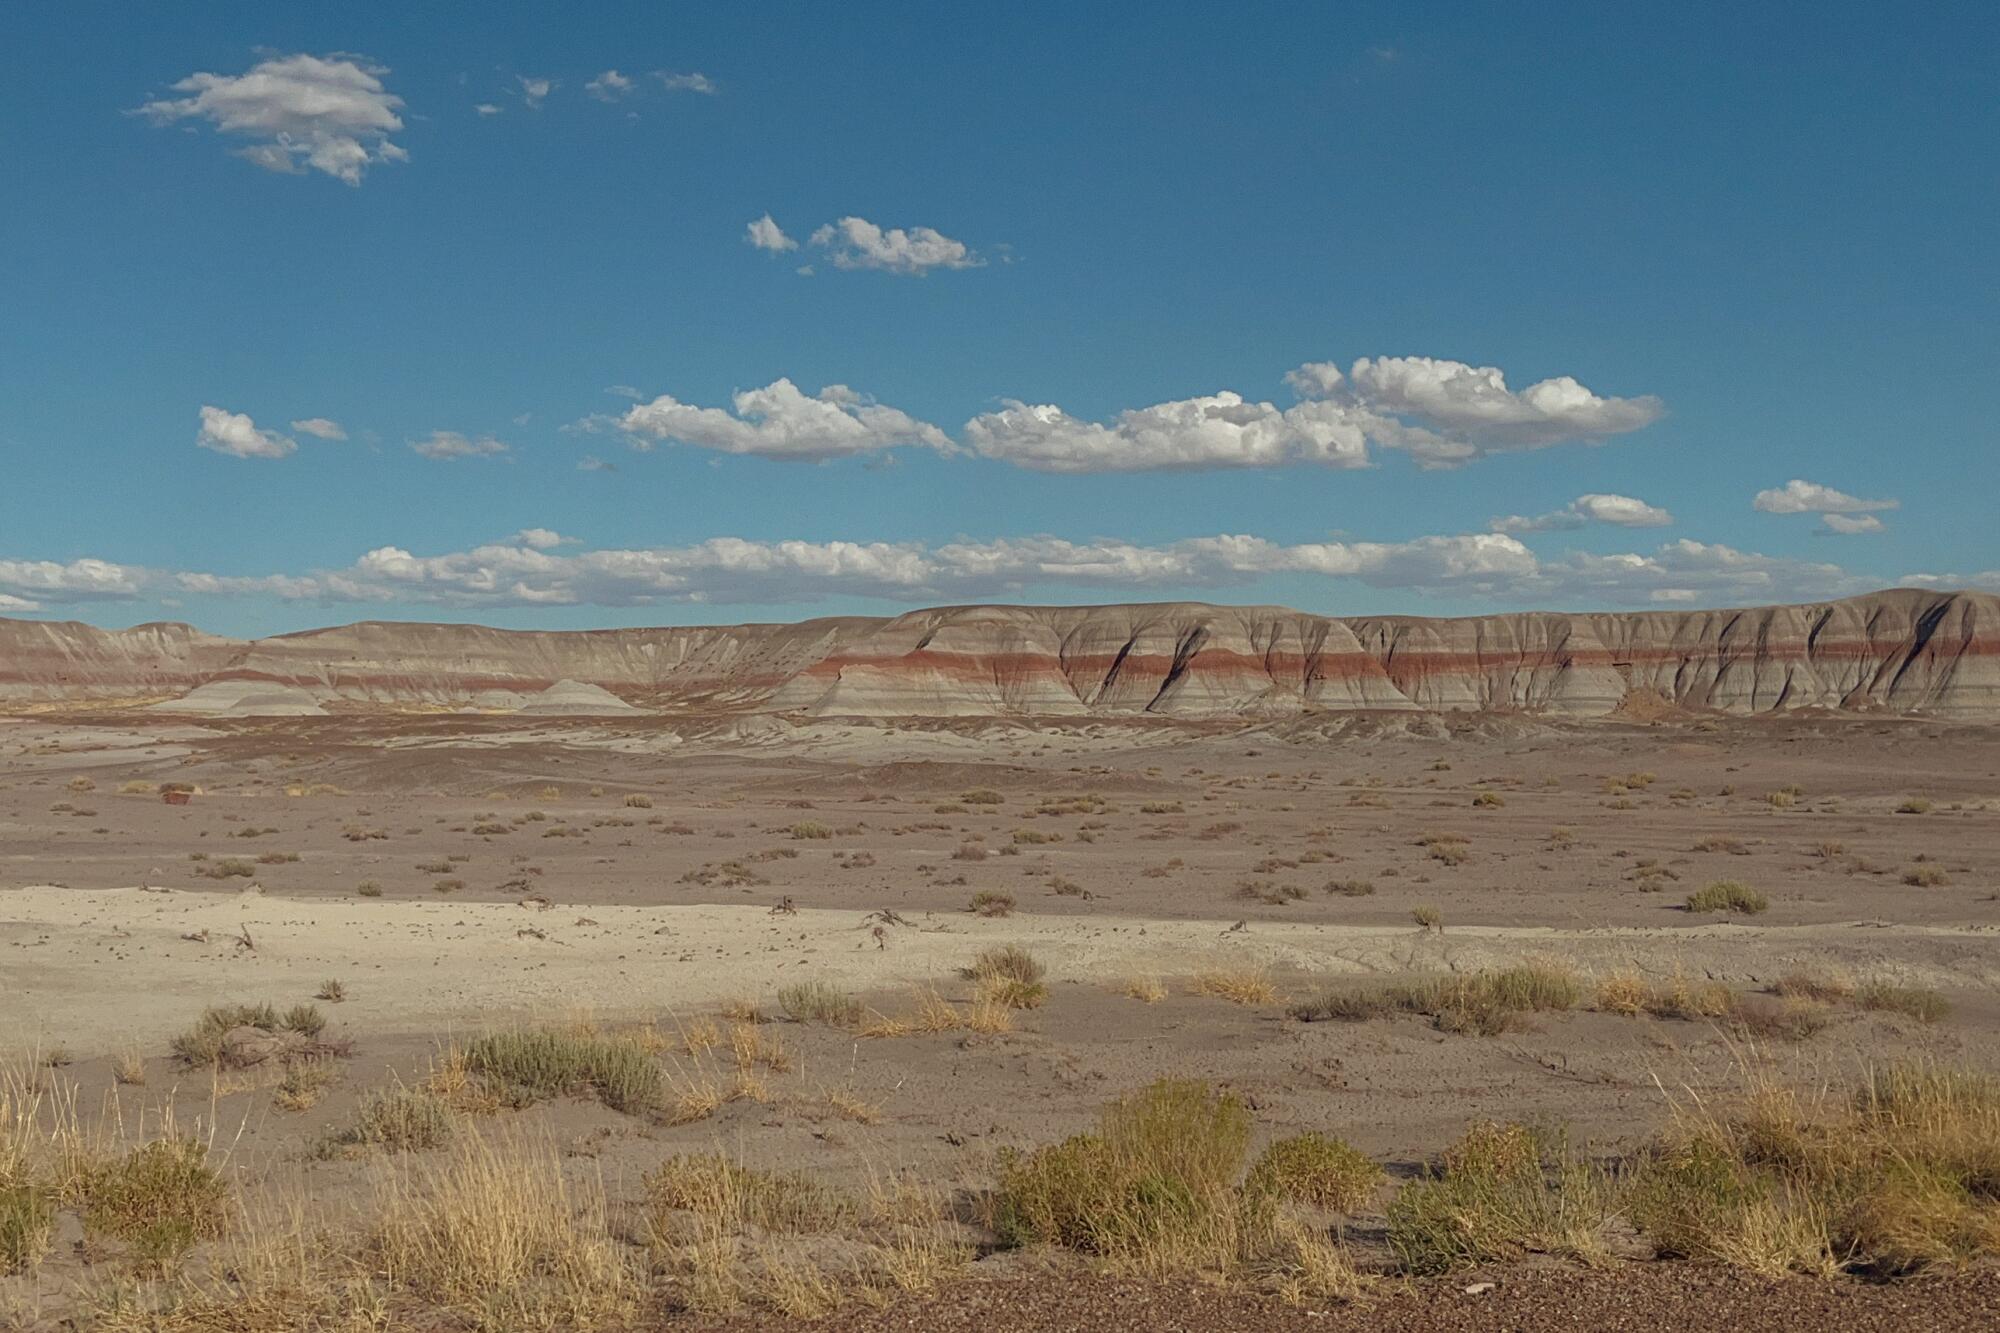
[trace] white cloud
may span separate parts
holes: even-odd
[[[0,594],[0,611],[31,611],[40,609],[40,603],[35,601],[6,594]]]
[[[717,84],[705,74],[697,71],[685,72],[655,71],[654,75],[668,91],[685,91],[714,96],[719,90]]]
[[[480,117],[488,117],[497,116],[503,113],[503,108],[499,105],[492,103],[480,103],[475,105],[474,110]]]
[[[1829,512],[1822,515],[1822,522],[1826,530],[1838,535],[1854,535],[1878,533],[1885,530],[1885,526],[1881,520],[1869,514],[1853,515]]]
[[[963,428],[966,441],[979,454],[1039,471],[1082,473],[1259,467],[1301,462],[1344,468],[1367,465],[1366,438],[1341,410],[1322,403],[1303,403],[1282,412],[1270,403],[1250,403],[1234,392],[1225,392],[1125,411],[1109,426],[1072,417],[1057,406],[1010,402],[1000,411],[975,417]]]
[[[1493,453],[1539,449],[1562,443],[1599,440],[1639,429],[1657,420],[1665,410],[1658,397],[1601,397],[1570,376],[1556,376],[1512,392],[1500,368],[1426,357],[1366,357],[1356,360],[1345,375],[1331,362],[1308,363],[1287,374],[1286,381],[1302,397],[1348,406],[1375,444],[1409,452],[1424,467],[1453,467]]]
[[[871,453],[900,445],[918,445],[949,453],[955,449],[946,435],[936,427],[867,398],[842,385],[830,385],[809,398],[788,379],[782,378],[763,388],[739,391],[732,396],[733,411],[693,406],[666,395],[628,409],[616,424],[637,442],[643,440],[671,441],[732,454],[811,461]]]
[[[143,569],[101,561],[0,561],[0,595],[38,604],[183,595],[275,597],[299,601],[493,607],[799,603],[837,596],[878,598],[905,605],[1015,598],[1058,589],[1076,597],[1152,597],[1237,588],[1268,578],[1345,580],[1374,588],[1486,598],[1514,606],[1718,606],[1809,601],[1867,592],[1882,584],[1829,564],[1774,557],[1691,540],[1671,541],[1648,553],[1568,553],[1544,559],[1510,535],[1491,533],[1427,535],[1396,541],[1347,540],[1282,544],[1251,534],[1218,534],[1156,544],[1040,536],[945,543],[711,539],[684,546],[589,550],[552,529],[530,528],[471,550],[424,556],[396,545],[377,547],[343,569],[246,575]],[[2000,587],[2000,570],[1970,576],[1913,574],[1901,581],[1913,587]]]
[[[458,432],[439,430],[420,440],[410,442],[410,449],[426,458],[448,461],[462,458],[499,455],[510,452],[510,446],[489,435],[470,437]]]
[[[542,103],[560,84],[550,78],[516,75],[520,95],[527,106],[532,109],[539,109]]]
[[[630,77],[623,75],[616,69],[608,69],[584,85],[586,92],[599,101],[612,102],[630,94],[635,89],[635,83]]]
[[[1759,491],[1753,499],[1753,508],[1762,512],[1776,514],[1820,513],[1825,514],[1848,514],[1898,509],[1901,503],[1894,499],[1863,499],[1826,486],[1801,479],[1791,479],[1783,487]]]
[[[0,559],[0,594],[11,596],[16,603],[71,602],[102,600],[128,600],[137,596],[145,584],[145,571],[86,557],[67,563]]]
[[[1906,575],[1897,581],[1899,586],[1917,587],[1932,590],[1963,590],[1968,589],[2000,593],[2000,568],[1969,574],[1939,574],[1917,573]]]
[[[609,472],[617,470],[615,465],[593,456],[586,455],[577,463],[578,470],[589,472]]]
[[[782,253],[798,249],[798,243],[784,232],[768,212],[747,225],[745,238],[747,243],[758,249],[775,253]]]
[[[219,132],[251,140],[238,154],[268,170],[293,174],[312,168],[356,186],[371,164],[407,160],[406,152],[387,138],[404,127],[398,113],[404,101],[387,91],[381,80],[388,70],[353,57],[297,55],[268,58],[241,75],[194,74],[173,85],[173,90],[190,96],[155,100],[138,109],[157,126],[192,119],[206,121]]]
[[[1580,496],[1563,509],[1533,517],[1515,515],[1494,519],[1490,525],[1493,531],[1514,534],[1575,530],[1594,522],[1623,527],[1653,527],[1670,525],[1674,520],[1668,511],[1632,497],[1592,493]]]
[[[958,269],[981,266],[985,263],[964,244],[928,227],[884,229],[860,217],[848,216],[820,227],[811,234],[810,244],[824,250],[837,268],[877,270],[906,275],[922,276],[937,268]]]
[[[343,441],[348,438],[346,432],[337,422],[321,417],[294,420],[290,423],[293,430],[324,440],[335,441]]]
[[[250,416],[204,404],[200,409],[200,425],[196,443],[200,447],[234,457],[276,459],[290,455],[298,449],[295,441],[274,431],[258,429]]]

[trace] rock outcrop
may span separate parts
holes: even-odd
[[[891,618],[829,618],[793,624],[559,632],[377,621],[252,641],[220,639],[178,624],[106,631],[79,624],[0,619],[0,702],[163,699],[161,709],[234,715],[411,707],[542,713],[787,713],[820,716],[1160,716],[1186,718],[1254,718],[1365,711],[1518,711],[1573,716],[1605,715],[1640,697],[1654,705],[1749,714],[1816,708],[2000,721],[2000,597],[1903,589],[1826,603],[1733,610],[1509,614],[1453,619],[1318,616],[1280,608],[1175,603],[1073,607],[967,606],[922,610]]]

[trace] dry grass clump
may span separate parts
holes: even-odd
[[[997,805],[1005,802],[1004,794],[989,788],[981,788],[967,791],[961,794],[959,801],[966,805]]]
[[[1190,993],[1220,998],[1239,1005],[1254,1006],[1277,1004],[1282,998],[1265,969],[1248,967],[1212,968],[1195,976],[1189,984]]]
[[[271,1004],[261,1003],[214,1006],[205,1010],[192,1029],[171,1039],[171,1052],[189,1066],[221,1067],[237,1064],[250,1057],[238,1055],[230,1040],[230,1033],[246,1028],[288,1038],[282,1053],[288,1056],[331,1053],[313,1050],[312,1043],[324,1031],[325,1018],[314,1004],[295,1005],[281,1015]],[[267,1048],[254,1056],[258,1060],[269,1058],[272,1052]]]
[[[1503,796],[1493,791],[1480,791],[1472,799],[1471,805],[1476,808],[1494,808],[1503,807],[1506,803]]]
[[[1929,798],[1914,797],[1904,799],[1895,808],[1895,813],[1919,815],[1928,813],[1934,808],[1934,804]]]
[[[1323,892],[1332,895],[1351,897],[1371,896],[1376,892],[1376,886],[1372,881],[1360,879],[1331,880],[1323,886]]]
[[[1699,840],[1693,844],[1691,850],[1698,852],[1723,853],[1734,855],[1751,855],[1751,849],[1740,839],[1721,836],[1710,836]]]
[[[1922,862],[1915,865],[1902,876],[1902,882],[1906,885],[1914,887],[1940,887],[1950,884],[1949,876],[1942,866],[1932,862]]]
[[[1040,1006],[1046,998],[1045,965],[1019,946],[1008,945],[982,951],[964,973],[966,977],[977,982],[983,997],[1011,1009],[1032,1009]]]
[[[774,1172],[749,1168],[717,1152],[669,1157],[645,1177],[647,1228],[655,1240],[676,1237],[685,1222],[674,1214],[690,1213],[708,1224],[722,1223],[737,1231],[753,1228],[770,1231],[824,1232],[853,1219],[857,1210],[853,1201],[802,1172]]]
[[[1365,988],[1351,985],[1329,988],[1308,999],[1292,1005],[1287,1012],[1294,1019],[1307,1022],[1326,1021],[1363,1022],[1387,1016],[1397,1011],[1398,1007],[1387,991],[1380,988]]]
[[[1389,1003],[1399,1010],[1427,1015],[1441,1032],[1495,1035],[1518,1028],[1526,1014],[1572,1010],[1582,999],[1582,985],[1570,968],[1552,963],[1528,963],[1505,969],[1419,981],[1391,987],[1384,993]]]
[[[1928,1023],[1938,1022],[1950,1012],[1950,1003],[1934,990],[1918,987],[1902,986],[1876,980],[1863,985],[1855,993],[1855,1001],[1863,1010],[1894,1013]]]
[[[1849,998],[1854,992],[1853,983],[1845,977],[1831,973],[1811,972],[1790,972],[1781,976],[1772,986],[1773,993],[1783,998],[1804,999],[1824,1003],[1834,1003]]]
[[[1443,920],[1441,912],[1435,905],[1421,904],[1411,909],[1411,920],[1426,932],[1442,932]]]
[[[1234,1184],[1248,1147],[1250,1116],[1240,1099],[1193,1080],[1163,1080],[1111,1104],[1101,1113],[1099,1128],[1021,1156],[1003,1157],[993,1225],[1005,1244],[1043,1242],[1092,1254],[1135,1269],[1158,1272],[1233,1266],[1244,1225],[1242,1204]]]
[[[791,826],[789,833],[794,840],[830,840],[833,836],[833,829],[827,824],[817,821],[802,821]]]
[[[651,797],[642,793],[631,793],[624,797],[623,803],[626,808],[647,809],[653,808],[653,801]]]
[[[1448,866],[1457,866],[1470,859],[1469,843],[1462,835],[1451,833],[1430,833],[1418,839],[1418,845],[1424,847],[1429,858]]]
[[[439,1096],[427,1089],[396,1087],[371,1093],[360,1105],[353,1123],[333,1137],[332,1143],[343,1146],[380,1147],[399,1152],[426,1151],[441,1147],[454,1137],[458,1120],[451,1107]]]
[[[110,1161],[80,1163],[69,1189],[80,1204],[86,1231],[126,1242],[131,1260],[140,1268],[158,1271],[169,1267],[198,1242],[222,1235],[228,1214],[229,1191],[221,1175],[210,1162],[206,1144],[189,1137],[169,1135],[141,1145]]]
[[[664,1074],[642,1043],[631,1039],[547,1028],[497,1032],[476,1038],[465,1047],[464,1060],[468,1072],[504,1087],[519,1104],[570,1094],[591,1094],[613,1110],[635,1114],[657,1114],[665,1107],[667,1090]]]
[[[780,988],[777,998],[780,1008],[791,1021],[803,1023],[815,1022],[844,1027],[857,1025],[861,1020],[863,1012],[861,1004],[855,997],[822,980],[810,980]]]
[[[25,1183],[0,1185],[0,1277],[36,1266],[49,1247],[55,1223],[55,1201],[36,1185]]]
[[[1121,994],[1148,1004],[1159,1003],[1167,998],[1168,992],[1166,987],[1158,978],[1150,976],[1128,978],[1119,989]]]
[[[408,1292],[483,1329],[628,1328],[639,1309],[640,1285],[630,1253],[611,1235],[601,1190],[588,1183],[572,1185],[556,1152],[546,1143],[463,1135],[440,1163],[418,1162],[382,1176],[367,1256],[393,1289]]]
[[[1343,1141],[1317,1132],[1310,1132],[1274,1141],[1256,1159],[1245,1182],[1245,1189],[1331,1211],[1354,1212],[1370,1200],[1386,1177],[1381,1166]]]
[[[1603,1254],[1602,1228],[1618,1209],[1617,1190],[1609,1175],[1574,1153],[1560,1136],[1518,1124],[1476,1123],[1426,1176],[1404,1186],[1388,1204],[1387,1241],[1405,1271],[1428,1274],[1540,1254],[1593,1260]]]
[[[981,890],[972,895],[968,903],[968,910],[982,917],[1006,917],[1013,912],[1017,901],[1013,896],[1004,892],[989,890]]]
[[[1686,910],[1692,913],[1702,914],[1726,911],[1746,915],[1760,914],[1768,909],[1768,899],[1760,892],[1737,881],[1723,880],[1713,883],[1689,895],[1685,902]]]
[[[1789,1272],[1828,1274],[1846,1269],[1888,1275],[2000,1253],[2000,1084],[1989,1076],[1926,1064],[1894,1066],[1878,1072],[1846,1104],[1808,1100],[1764,1081],[1732,1107],[1676,1106],[1676,1123],[1639,1170],[1630,1215],[1662,1255],[1717,1260],[1773,1276]]]

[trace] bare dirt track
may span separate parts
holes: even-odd
[[[577,1097],[501,1113],[623,1206],[665,1154],[710,1150],[855,1186],[900,1172],[974,1191],[1001,1155],[1088,1128],[1104,1102],[1162,1076],[1205,1078],[1247,1100],[1261,1141],[1313,1128],[1338,1134],[1405,1180],[1478,1119],[1559,1120],[1595,1152],[1630,1151],[1655,1135],[1678,1100],[1727,1096],[1757,1069],[1803,1089],[1838,1090],[1895,1059],[2000,1070],[2000,730],[1896,719],[1814,718],[1556,724],[1517,716],[1311,719],[1265,725],[500,718],[389,715],[191,722],[116,712],[0,720],[0,963],[11,1055],[59,1063],[82,1105],[143,1123],[167,1110],[227,1142],[226,1175],[242,1190],[302,1189],[335,1215],[370,1199],[377,1162],[315,1153],[377,1088],[422,1080],[453,1040],[527,1023],[653,1033],[675,1080],[707,1078],[711,1058],[684,1038],[737,1002],[775,1014],[780,987],[819,980],[858,997],[874,1021],[908,1015],[926,993],[970,1005],[965,967],[981,949],[1019,943],[1048,966],[1048,999],[994,1034],[769,1023],[787,1056],[759,1088],[685,1124],[652,1123]],[[1314,1327],[1981,1327],[1995,1300],[1990,1277],[1895,1285],[1763,1283],[1679,1265],[1622,1266],[1618,1275],[1513,1269],[1476,1301],[1448,1280],[1311,1315]],[[1935,991],[1950,1009],[1934,1021],[1839,1001],[1797,1040],[1747,1035],[1723,1022],[1580,1009],[1537,1016],[1493,1037],[1453,1035],[1412,1014],[1359,1023],[1299,1023],[1284,1008],[1330,984],[1474,973],[1528,960],[1666,984],[1681,979],[1753,995],[1802,972]],[[1253,1294],[1020,1280],[1000,1255],[917,1305],[847,1311],[821,1327],[1307,1327],[1303,1311]],[[216,1078],[173,1061],[167,1042],[213,1003],[304,1003],[333,978],[346,998],[322,1006],[351,1052],[307,1106],[280,1105],[275,1070]],[[36,1294],[0,1282],[11,1309],[53,1322],[110,1260],[86,1246],[49,1261]],[[1688,894],[1725,878],[1766,895],[1758,915],[1689,912]],[[1210,972],[1258,975],[1273,997],[1238,1005],[1202,989]],[[1379,1210],[1350,1220],[1357,1254],[1379,1261]],[[1013,900],[1005,915],[967,910],[982,892]],[[142,1063],[143,1086],[113,1079],[117,1056]],[[193,789],[186,805],[162,801],[163,783]]]

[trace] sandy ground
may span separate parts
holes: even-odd
[[[1350,720],[1244,729],[989,724],[927,727],[356,717],[189,726],[104,716],[0,720],[0,1056],[60,1053],[88,1105],[142,1119],[167,1108],[228,1138],[230,1170],[248,1188],[303,1177],[317,1199],[360,1197],[366,1164],[307,1160],[371,1087],[420,1076],[449,1038],[517,1022],[645,1023],[669,1033],[741,998],[772,1011],[781,985],[826,979],[895,1014],[918,985],[967,998],[959,969],[991,944],[1023,943],[1048,965],[1051,997],[1009,1033],[869,1039],[825,1027],[773,1024],[796,1057],[763,1102],[733,1102],[702,1123],[662,1128],[576,1100],[526,1113],[620,1196],[664,1153],[721,1145],[746,1159],[858,1179],[900,1170],[967,1182],[990,1174],[995,1154],[1084,1127],[1103,1101],[1166,1073],[1214,1078],[1250,1100],[1261,1136],[1328,1128],[1407,1175],[1478,1117],[1555,1118],[1606,1149],[1636,1146],[1660,1127],[1672,1098],[1736,1087],[1753,1064],[1805,1085],[1844,1089],[1873,1063],[1919,1055],[2000,1070],[2000,729],[1847,719],[1668,726]],[[1314,1024],[1192,993],[1187,979],[1212,968],[1263,968],[1289,998],[1336,978],[1499,967],[1531,957],[1758,988],[1802,968],[1937,988],[1955,1008],[1936,1025],[1842,1007],[1817,1037],[1755,1049],[1711,1024],[1575,1012],[1496,1038],[1448,1036],[1409,1016],[1356,1025]],[[255,1074],[217,1083],[170,1062],[165,1042],[213,1002],[307,1000],[331,977],[349,998],[327,1009],[355,1052],[318,1106],[284,1112]],[[1680,906],[1688,891],[1723,877],[1754,885],[1772,905],[1757,917],[1695,916]],[[109,1058],[128,1051],[147,1061],[145,1087],[116,1086]],[[1015,897],[1013,914],[989,919],[966,910],[981,890]],[[1170,995],[1149,1005],[1121,993],[1137,977],[1161,978]],[[877,1108],[872,1125],[833,1112],[835,1090]],[[1464,856],[1441,861],[1422,841],[1459,834]],[[168,781],[198,789],[186,806],[160,801]],[[1436,907],[1442,931],[1412,924],[1417,906]],[[681,1055],[675,1078],[702,1078],[702,1059]]]

